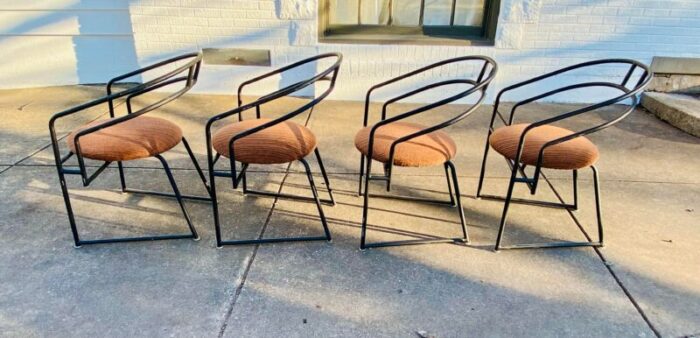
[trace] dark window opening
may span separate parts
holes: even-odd
[[[463,44],[467,42],[489,44],[493,42],[499,7],[499,0],[321,0],[320,5],[320,32],[322,41],[356,42],[425,43],[451,43]]]

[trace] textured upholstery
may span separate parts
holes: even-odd
[[[573,170],[587,167],[593,165],[597,160],[599,156],[598,148],[589,140],[583,136],[545,148],[542,165],[544,168]],[[520,162],[529,165],[537,165],[540,149],[548,142],[574,133],[569,130],[549,125],[543,125],[535,128],[527,132]],[[490,136],[489,143],[499,153],[510,159],[515,158],[520,137],[528,124],[517,124],[496,129]]]
[[[436,131],[401,143],[396,146],[394,157],[394,164],[399,166],[412,167],[430,166],[435,165],[442,164],[454,157],[456,153],[456,143],[444,132],[440,131]],[[390,149],[392,143],[396,140],[404,136],[423,130],[428,127],[419,124],[402,122],[395,122],[378,128],[374,136],[374,140],[372,156],[375,160],[386,163],[389,161]],[[355,146],[361,153],[367,155],[369,146],[369,136],[372,126],[361,129],[356,135],[355,140]]]
[[[167,151],[179,144],[182,138],[182,131],[177,125],[164,119],[146,116],[142,115],[84,136],[80,138],[81,155],[86,158],[105,161],[125,161],[150,157]],[[67,142],[71,151],[76,152],[74,140],[77,133],[82,130],[104,123],[109,120],[99,120],[83,126],[69,134]]]
[[[258,164],[268,164],[292,162],[303,158],[310,154],[315,148],[317,143],[314,134],[306,127],[290,121],[285,121],[275,125],[239,139],[234,142],[234,152],[235,160],[243,163]],[[261,118],[248,120],[227,125],[218,130],[213,137],[213,147],[221,155],[229,157],[229,142],[236,135],[242,132],[271,121],[270,119]]]

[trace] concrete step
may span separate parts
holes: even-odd
[[[642,106],[654,114],[661,119],[678,128],[696,137],[700,137],[700,96],[683,94],[648,92],[643,94],[642,99]]]

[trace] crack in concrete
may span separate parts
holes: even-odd
[[[605,257],[599,247],[591,247],[600,259],[603,264],[613,278],[626,296],[630,301],[647,325],[655,335],[657,338],[661,338],[662,336],[658,330],[653,324],[639,304],[615,272],[612,266]],[[567,212],[588,241],[592,241],[591,237],[585,230],[581,223],[571,209],[566,209]],[[543,177],[554,194],[561,203],[565,203],[565,201],[547,177],[543,173]]]
[[[227,323],[231,316],[235,305],[242,291],[253,263],[261,244],[256,244],[248,261],[240,282],[235,291],[225,313],[222,325],[218,334],[218,338],[222,338],[228,325]],[[266,219],[258,235],[258,239],[262,238],[276,207],[279,198],[275,197]],[[278,189],[278,194],[282,192],[283,186],[288,176],[288,172],[283,178]],[[287,167],[291,167],[291,162]]]
[[[229,320],[233,312],[236,303],[245,285],[249,273],[256,257],[261,244],[256,244],[249,260],[248,261],[241,280],[234,293],[224,315],[223,322],[218,334],[219,338],[223,337],[227,328]],[[279,197],[275,197],[266,219],[258,235],[258,239],[262,238],[275,210]],[[290,173],[292,163],[289,163],[285,171],[279,187],[277,193],[281,194],[285,183]],[[311,107],[308,115],[304,124],[307,127],[313,113],[313,107]]]

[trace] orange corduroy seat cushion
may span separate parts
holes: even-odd
[[[285,121],[275,125],[239,139],[234,142],[234,152],[235,160],[243,163],[258,164],[267,164],[286,163],[302,159],[314,151],[317,143],[315,136],[308,128],[291,121]],[[237,134],[271,121],[271,119],[262,118],[242,121],[224,126],[215,133],[212,140],[214,149],[223,156],[229,157],[229,142]]]
[[[182,130],[175,124],[164,119],[142,115],[134,118],[80,137],[79,141],[82,155],[86,158],[105,161],[123,161],[147,158],[167,151],[179,144],[182,138]],[[90,123],[71,132],[67,138],[67,143],[72,152],[76,152],[74,140],[77,133],[82,130],[105,123],[110,120],[101,120]]]
[[[543,156],[542,167],[553,169],[573,170],[587,167],[593,165],[599,157],[598,148],[587,138],[581,136],[546,148]],[[529,165],[537,165],[540,149],[548,142],[575,133],[566,129],[549,125],[543,125],[530,130],[526,135],[520,162]],[[497,152],[512,160],[515,158],[520,138],[524,130],[529,124],[517,124],[496,129],[490,136],[489,143]]]
[[[412,167],[431,166],[445,163],[456,155],[456,144],[444,131],[435,131],[396,145],[394,157],[394,164],[399,166]],[[391,143],[404,136],[409,135],[428,127],[419,124],[403,122],[395,122],[379,127],[375,133],[372,156],[374,160],[386,163],[389,161]],[[368,155],[370,133],[372,126],[361,129],[355,136],[355,147],[363,154]]]

